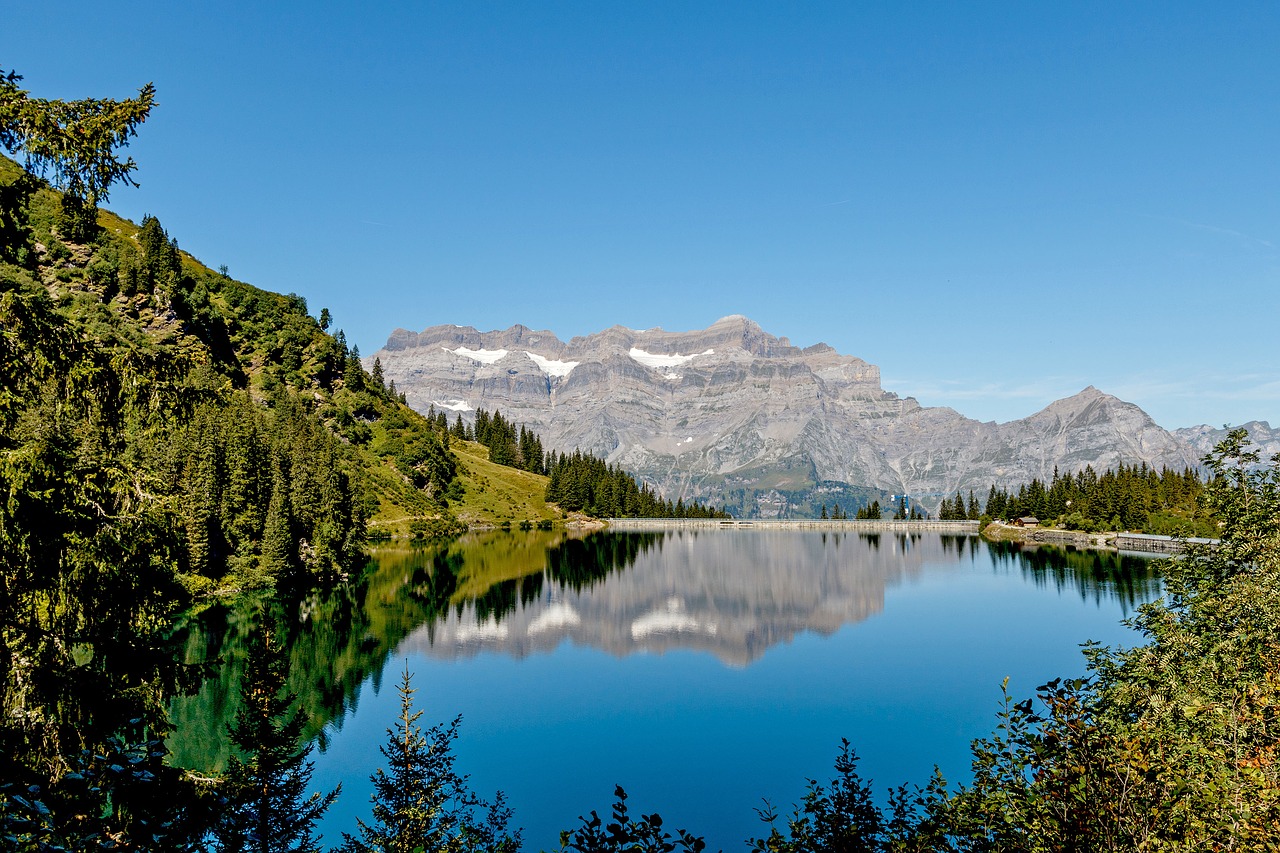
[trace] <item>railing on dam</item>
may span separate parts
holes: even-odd
[[[954,533],[979,533],[979,521],[889,520],[761,519],[669,519],[609,518],[603,520],[614,530],[718,529],[735,530],[795,530],[893,532],[901,533],[931,531]]]
[[[1155,553],[1174,554],[1181,553],[1187,544],[1204,545],[1219,545],[1219,539],[1200,538],[1196,537],[1182,538],[1167,536],[1129,533],[1118,533],[1113,541],[1117,550]]]

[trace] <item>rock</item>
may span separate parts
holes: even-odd
[[[483,334],[471,327],[435,326],[417,334],[397,329],[378,353],[384,373],[419,411],[444,408],[469,420],[477,408],[496,410],[539,433],[548,449],[590,451],[640,476],[670,498],[695,498],[750,514],[773,512],[778,493],[817,493],[821,483],[842,483],[913,496],[926,508],[936,507],[941,497],[974,489],[983,498],[991,484],[1008,487],[1090,465],[1100,471],[1122,462],[1181,468],[1197,464],[1200,454],[1185,440],[1160,428],[1140,408],[1090,387],[1027,418],[1002,424],[972,420],[949,408],[926,408],[881,388],[879,367],[821,344],[802,349],[768,333],[746,317],[725,317],[704,330],[680,333],[619,327],[563,342],[552,333],[519,326]]]
[[[1280,429],[1272,429],[1268,421],[1252,421],[1242,425],[1248,434],[1254,449],[1260,452],[1260,464],[1267,464],[1269,460],[1280,457]],[[1215,428],[1207,425],[1177,429],[1174,434],[1186,442],[1202,457],[1212,451],[1216,445],[1225,438],[1232,428],[1228,427]]]

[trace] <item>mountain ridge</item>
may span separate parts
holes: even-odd
[[[374,357],[419,411],[443,408],[466,419],[478,408],[496,409],[540,432],[551,448],[588,450],[633,471],[671,497],[692,497],[749,511],[758,494],[781,483],[800,493],[830,481],[935,499],[953,492],[1015,486],[1033,478],[1048,479],[1054,470],[1104,469],[1123,462],[1180,468],[1197,465],[1202,454],[1190,441],[1158,426],[1139,406],[1089,386],[1026,417],[1006,422],[978,421],[947,407],[930,407],[882,388],[879,366],[821,343],[801,348],[741,315],[727,315],[705,329],[682,332],[616,326],[564,342],[552,332],[519,325],[483,333],[470,326],[431,326],[417,334],[398,328]]]

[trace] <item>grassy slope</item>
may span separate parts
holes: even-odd
[[[477,443],[454,440],[450,446],[458,460],[458,476],[463,486],[463,498],[451,507],[460,520],[472,526],[512,524],[517,525],[521,522],[562,521],[565,516],[557,509],[547,504],[544,497],[549,478],[489,462],[489,449]]]

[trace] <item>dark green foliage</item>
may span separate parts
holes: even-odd
[[[48,853],[129,849],[175,851],[196,850],[204,809],[196,801],[177,795],[182,790],[176,772],[162,764],[167,754],[160,739],[131,747],[112,736],[101,747],[67,756],[67,772],[52,786],[0,784],[0,838],[6,850]],[[156,797],[159,785],[171,785],[169,796]]]
[[[118,182],[136,186],[131,176],[137,166],[132,159],[121,159],[116,152],[127,145],[154,105],[154,86],[149,83],[140,89],[138,98],[125,100],[91,99],[68,101],[33,98],[17,86],[20,76],[0,69],[0,147],[24,155],[27,171],[42,178],[48,178],[54,187],[65,192],[61,199],[60,230],[67,239],[85,243],[95,235],[97,203],[107,200],[110,187]]]
[[[777,827],[778,815],[770,805],[759,811],[761,818],[771,828],[768,837],[755,839],[751,842],[754,853],[825,853],[832,850],[841,853],[857,853],[881,850],[880,842],[883,820],[880,810],[873,802],[871,784],[863,781],[857,771],[857,758],[848,741],[844,740],[835,762],[836,777],[826,786],[811,779],[802,803],[787,821],[785,833]]]
[[[352,391],[357,392],[364,390],[368,384],[368,377],[364,370],[360,358],[358,346],[352,348],[348,356],[345,367],[343,377],[346,388]]]
[[[32,197],[40,186],[39,181],[13,166],[11,176],[3,173],[10,171],[8,162],[0,158],[0,261],[29,269],[35,266],[36,254],[34,237],[26,222],[26,211]]]
[[[29,819],[38,799],[50,815],[32,831],[58,833],[72,849],[89,848],[91,838],[65,835],[70,820],[95,821],[103,801],[119,846],[146,847],[128,834],[150,822],[161,804],[194,813],[198,787],[143,748],[126,766],[150,771],[166,793],[149,807],[125,794],[110,768],[92,788],[80,784],[111,750],[161,741],[170,731],[165,712],[171,699],[196,688],[200,671],[179,664],[169,626],[191,595],[283,581],[303,584],[347,572],[358,563],[379,460],[344,441],[322,410],[342,394],[349,353],[307,316],[304,299],[260,291],[204,269],[182,253],[153,216],[134,234],[102,230],[88,244],[59,230],[62,197],[0,157],[0,608],[0,779],[20,793],[0,808]],[[433,431],[399,403],[374,395],[339,401],[364,424],[410,444]],[[394,495],[401,505],[448,524],[435,503],[406,480]],[[452,478],[452,457],[427,451],[439,482]],[[377,425],[393,412],[404,421],[394,431]]]
[[[979,515],[972,491],[970,493],[971,503],[966,507],[965,499],[958,490],[953,501],[944,497],[938,511],[938,520],[966,520],[971,518],[976,519]]]
[[[641,487],[630,474],[593,456],[576,451],[568,455],[557,455],[550,464],[546,500],[572,512],[580,511],[598,517],[683,518],[719,518],[728,516],[714,509],[692,501],[686,505],[681,498],[674,504],[657,496],[647,485]]]
[[[402,405],[394,404],[394,408],[382,419],[383,437],[370,448],[379,456],[390,459],[399,471],[416,487],[433,496],[443,495],[456,476],[456,461],[445,445],[447,433]],[[340,394],[337,401],[346,401],[347,395]]]
[[[627,795],[621,786],[617,786],[614,793],[616,800],[612,808],[612,820],[606,824],[593,809],[589,818],[580,817],[581,825],[573,830],[562,831],[560,836],[561,850],[582,853],[671,853],[678,850],[688,853],[700,853],[706,846],[704,839],[693,835],[682,829],[677,829],[675,836],[663,829],[663,821],[658,813],[642,814],[638,820],[630,816],[626,802]]]
[[[478,410],[475,423],[475,440],[490,449],[490,461],[500,465],[543,473],[544,463],[541,457],[526,460],[522,453],[522,445],[519,434],[515,426],[496,411],[491,416],[483,410]],[[428,417],[434,417],[434,412]]]
[[[1175,535],[1212,536],[1215,530],[1211,518],[1199,501],[1205,488],[1203,479],[1191,468],[1178,473],[1167,467],[1159,471],[1142,464],[1132,466],[1123,464],[1098,476],[1090,465],[1075,474],[1060,474],[1056,469],[1048,485],[1036,478],[1019,488],[1016,494],[991,486],[985,507],[977,511],[972,493],[967,513],[970,518],[984,514],[993,518],[1013,518],[1033,516],[1043,522],[1057,520],[1069,529],[1091,530],[1108,529]]]
[[[181,775],[162,765],[166,697],[191,687],[194,673],[177,664],[165,628],[183,594],[175,570],[181,555],[176,530],[154,461],[172,415],[187,410],[188,396],[181,381],[186,366],[180,357],[167,358],[108,324],[81,322],[60,312],[43,288],[26,271],[0,265],[0,641],[0,703],[7,710],[0,724],[0,778],[28,793],[5,796],[5,819],[41,816],[31,835],[75,850],[106,843],[108,833],[127,846],[134,832],[160,833],[164,808],[183,809],[198,798]],[[167,786],[168,799],[156,803],[149,794],[156,783]],[[176,848],[182,829],[174,823],[164,832]],[[127,765],[112,757],[128,754]]]
[[[873,500],[870,504],[858,510],[855,517],[860,520],[881,520],[883,513],[879,500]]]
[[[1280,829],[1280,666],[1280,465],[1263,470],[1243,431],[1236,431],[1206,459],[1212,475],[1203,492],[1203,508],[1221,521],[1221,542],[1215,546],[1192,546],[1184,558],[1164,562],[1166,597],[1142,608],[1135,622],[1147,641],[1133,649],[1088,648],[1090,678],[1051,681],[1039,688],[1035,698],[1017,702],[1006,694],[996,734],[974,742],[973,783],[943,797],[927,793],[904,823],[911,846],[886,849],[996,851],[1271,850]]]
[[[268,626],[260,627],[249,653],[241,691],[242,706],[231,735],[240,755],[234,756],[219,789],[223,803],[209,834],[213,849],[219,853],[294,853],[310,853],[319,849],[313,826],[337,797],[338,790],[323,795],[307,792],[313,767],[307,759],[312,747],[300,744],[306,713],[293,707],[296,698],[285,689],[287,660]]]
[[[94,244],[75,247],[85,261],[84,283],[72,297],[49,301],[39,280],[50,264],[63,264],[71,249],[52,236],[57,195],[24,183],[30,180],[6,160],[0,186],[17,189],[3,195],[4,221],[19,234],[38,235],[49,250],[28,269],[3,265],[0,283],[11,296],[0,320],[13,330],[7,337],[23,354],[5,365],[14,368],[11,403],[37,431],[10,430],[11,446],[25,460],[52,413],[66,421],[76,410],[58,402],[60,377],[93,376],[96,383],[130,392],[113,409],[96,403],[112,396],[89,390],[95,429],[67,426],[65,452],[118,469],[108,477],[120,500],[147,509],[157,530],[149,554],[190,592],[342,574],[359,558],[366,520],[376,504],[367,470],[379,461],[352,448],[365,447],[394,462],[405,478],[398,502],[427,519],[437,517],[456,468],[439,431],[371,381],[342,338],[324,335],[300,296],[270,294],[204,269],[184,257],[156,217],[146,217],[134,240],[103,232]],[[15,313],[37,310],[44,328],[25,332]],[[48,364],[26,363],[46,352],[52,357]],[[163,333],[153,334],[141,321],[165,326]],[[269,510],[275,508],[267,544]]]
[[[355,562],[363,543],[365,515],[353,485],[341,443],[297,403],[284,397],[270,410],[255,406],[244,392],[235,392],[224,400],[215,399],[196,406],[188,423],[174,431],[168,466],[183,528],[179,538],[185,550],[184,572],[218,580],[231,568],[242,585],[271,578],[297,579],[298,572],[311,579],[339,573]]]
[[[520,831],[512,833],[507,828],[512,814],[500,792],[490,805],[467,788],[467,777],[456,772],[453,745],[462,718],[423,730],[417,722],[422,712],[414,710],[411,677],[407,665],[400,684],[401,712],[394,729],[387,729],[387,741],[379,750],[387,762],[387,770],[379,768],[371,778],[374,785],[372,823],[358,819],[358,838],[347,834],[342,849],[351,853],[413,853],[417,851],[437,851],[441,853],[513,853],[520,847]]]

